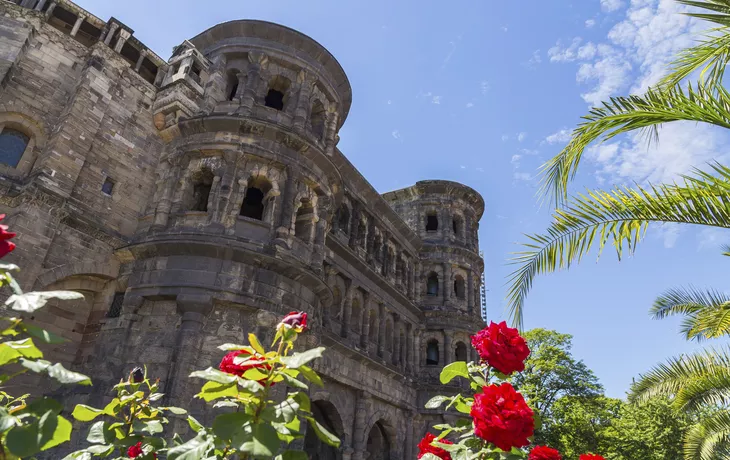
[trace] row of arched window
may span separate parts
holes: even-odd
[[[439,341],[436,339],[430,339],[426,345],[426,365],[433,366],[442,365],[440,356]],[[461,361],[465,362],[468,361],[468,349],[464,342],[458,341],[454,349],[454,356],[452,361]]]
[[[432,272],[427,276],[426,294],[430,297],[437,297],[440,293],[440,285],[439,276],[436,272]],[[459,299],[466,299],[466,283],[462,275],[456,275],[453,282],[453,296]]]
[[[438,232],[441,224],[438,213],[435,211],[428,211],[425,215],[423,227],[428,235],[430,234]],[[451,230],[456,238],[465,238],[465,232],[464,218],[457,214],[451,215]]]

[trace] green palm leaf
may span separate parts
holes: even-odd
[[[705,1],[689,0],[677,0],[679,3],[690,6],[711,11],[715,13],[686,13],[690,16],[695,17],[726,26],[730,26],[730,1],[726,0],[709,0]]]
[[[694,72],[700,69],[700,79],[710,88],[721,85],[724,75],[725,68],[730,60],[730,37],[728,26],[711,30],[709,35],[696,46],[682,51],[677,58],[670,66],[670,73],[660,81],[659,87],[669,87],[677,85]]]
[[[721,337],[730,333],[730,296],[715,290],[702,291],[692,288],[686,289],[673,289],[666,292],[656,299],[650,312],[656,320],[675,315],[686,315],[681,327],[682,332],[688,340],[696,340],[709,339]]]
[[[621,134],[644,129],[655,129],[663,123],[678,121],[696,121],[730,129],[730,94],[723,87],[709,87],[702,83],[693,87],[690,83],[686,92],[679,87],[673,87],[665,90],[659,89],[649,90],[644,96],[615,97],[601,107],[593,108],[580,125],[573,131],[571,140],[561,152],[541,167],[542,180],[541,193],[551,195],[559,204],[567,198],[567,186],[576,173],[585,149],[595,141],[605,141]]]
[[[524,245],[525,251],[517,252],[511,262],[519,267],[509,276],[507,297],[509,313],[514,324],[521,328],[524,302],[536,275],[567,268],[572,264],[580,261],[598,241],[598,255],[610,239],[620,260],[625,249],[632,254],[650,222],[693,224],[726,228],[730,228],[730,168],[719,165],[713,165],[714,174],[699,172],[693,177],[685,177],[683,185],[668,185],[617,189],[611,192],[591,191],[573,198],[565,207],[554,212],[553,221],[543,235],[527,235],[529,242]]]
[[[696,425],[689,429],[684,438],[684,458],[687,460],[709,460],[726,459],[730,458],[730,449],[727,447],[730,442],[730,413],[726,410],[721,410],[706,417],[702,417]]]

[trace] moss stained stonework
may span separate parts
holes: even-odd
[[[351,106],[351,89],[343,69],[329,52],[311,38],[281,25],[245,19],[219,24],[177,46],[167,63],[135,38],[133,29],[115,19],[103,20],[65,0],[0,0],[0,139],[18,131],[29,139],[18,161],[0,160],[0,211],[17,236],[18,249],[6,259],[24,268],[18,277],[24,290],[68,289],[84,293],[84,301],[56,303],[27,319],[65,337],[68,342],[47,351],[49,358],[92,375],[94,387],[89,390],[46,388],[69,403],[104,404],[108,389],[136,365],[146,365],[151,375],[160,377],[168,403],[188,407],[199,420],[209,423],[215,413],[193,397],[201,383],[186,377],[194,370],[218,364],[223,354],[217,347],[226,342],[244,343],[250,331],[269,339],[278,318],[292,310],[308,311],[313,326],[302,338],[307,346],[326,345],[327,353],[315,366],[325,379],[325,389],[311,389],[316,416],[343,440],[340,450],[323,447],[310,432],[301,443],[314,459],[415,459],[416,445],[431,424],[444,422],[443,412],[422,409],[433,394],[459,390],[438,385],[439,369],[456,359],[475,359],[468,336],[483,327],[479,294],[483,265],[478,250],[478,223],[484,210],[484,199],[470,187],[447,181],[422,181],[408,188],[380,195],[337,148],[338,134]]]

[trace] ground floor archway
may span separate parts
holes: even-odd
[[[312,402],[311,408],[315,419],[328,430],[343,440],[344,436],[343,424],[338,412],[334,405],[328,401],[321,400]],[[313,429],[308,425],[304,442],[304,449],[311,460],[341,460],[342,456],[341,449],[335,448],[326,444],[319,439]]]
[[[391,448],[392,448],[388,434],[382,421],[378,421],[373,426],[368,434],[367,445],[368,460],[391,460]]]

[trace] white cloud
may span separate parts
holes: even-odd
[[[466,108],[472,108],[475,104],[471,102],[470,102],[466,104]]]
[[[594,19],[589,19],[585,21],[585,27],[587,28],[591,28],[595,26],[596,22]]]
[[[674,247],[680,235],[687,229],[679,224],[670,223],[666,223],[659,226],[654,230],[654,234],[662,240],[665,248],[670,249]]]
[[[521,155],[517,154],[516,154],[511,157],[511,163],[517,167],[519,167],[520,161],[520,160],[522,157]]]
[[[533,51],[533,53],[530,59],[522,64],[525,67],[529,69],[535,69],[541,62],[542,64],[542,59],[539,48],[538,50]]]
[[[520,149],[520,152],[525,155],[538,155],[540,151],[532,149],[528,149],[522,148],[524,149]]]
[[[391,134],[393,138],[402,142],[402,136],[398,129],[394,129]]]
[[[490,85],[488,81],[486,80],[482,80],[480,84],[480,90],[482,95],[485,96],[486,96],[490,88]]]
[[[551,62],[572,62],[578,60],[588,60],[593,58],[599,51],[596,45],[591,42],[582,45],[582,37],[575,37],[569,46],[565,47],[562,45],[560,41],[554,46],[548,50],[548,56]]]
[[[508,134],[504,134],[501,136],[501,140],[504,142],[507,142],[505,141],[509,140],[510,136]]]
[[[704,228],[697,233],[698,250],[703,250],[708,249],[713,250],[717,250],[729,242],[727,230],[716,228]]]
[[[518,142],[522,142],[526,139],[527,135],[527,133],[525,132],[521,132],[517,134],[517,138]]]
[[[478,167],[475,169],[479,172],[484,172],[484,168],[480,167]]]
[[[623,2],[620,0],[600,0],[601,7],[603,11],[607,12],[611,12],[615,11],[619,9],[623,6]],[[636,0],[632,0],[632,2],[636,2]]]
[[[551,144],[555,144],[557,143],[564,144],[570,141],[572,132],[571,130],[564,128],[557,132],[550,135],[546,137],[544,142]]]
[[[466,169],[466,166],[462,165],[460,165],[460,169]]]
[[[391,105],[392,103],[391,99],[390,101],[389,99],[387,102],[387,105]]]
[[[439,105],[441,102],[441,96],[433,96],[431,100],[432,103],[435,104]]]
[[[514,179],[522,181],[528,181],[532,179],[532,178],[531,174],[524,172],[515,172],[513,175]]]
[[[501,29],[503,32],[507,32],[508,31],[508,27],[505,25],[506,26],[502,26]]]

